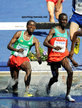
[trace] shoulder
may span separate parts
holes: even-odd
[[[52,28],[49,32],[49,34],[54,34],[55,32],[55,28]]]
[[[15,33],[16,34],[14,35],[19,37],[21,35],[22,31],[18,31]]]
[[[33,35],[33,40],[38,41],[40,41],[34,36]]]
[[[16,33],[17,35],[21,35],[22,31],[17,31]]]
[[[33,43],[38,43],[39,41],[34,35],[33,38]]]

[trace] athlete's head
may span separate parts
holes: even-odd
[[[59,25],[63,27],[66,27],[68,18],[67,15],[68,14],[62,13],[59,15]]]
[[[32,20],[30,20],[27,22],[27,26],[25,27],[27,27],[27,31],[31,34],[33,33],[36,28],[36,22]]]

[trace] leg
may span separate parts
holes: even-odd
[[[47,4],[47,6],[49,14],[49,21],[51,22],[55,22],[54,17],[54,2],[48,1]]]
[[[75,32],[79,30],[79,25],[77,23],[71,22],[70,29],[70,35],[71,41],[73,41],[73,37],[75,33]],[[76,41],[74,49],[74,53],[77,54],[79,53],[79,48],[80,42],[80,38],[77,38]]]
[[[16,82],[14,83],[16,84],[12,86],[13,91],[17,90],[18,88],[18,82],[19,70],[15,67],[10,67],[10,69],[12,80],[13,78]]]
[[[62,2],[59,10],[59,11],[56,12],[55,10],[55,15],[56,19],[59,19],[59,14],[63,13],[62,12]]]
[[[51,69],[53,77],[51,78],[48,84],[49,88],[53,85],[51,84],[53,84],[58,81],[58,67],[56,70],[54,66],[55,65],[51,65]]]
[[[62,66],[64,67],[67,72],[68,76],[67,77],[67,92],[66,94],[67,96],[70,92],[71,87],[72,83],[73,73],[72,68],[70,66],[69,62],[67,58],[64,58],[62,62]]]
[[[26,89],[27,92],[30,84],[31,76],[31,67],[30,62],[26,61],[21,65],[22,71],[23,69],[26,73],[26,74],[24,78],[25,85]]]
[[[77,23],[71,22],[70,27],[70,34],[71,42],[73,40],[73,36],[75,32],[79,30],[79,25]]]
[[[70,97],[72,96],[69,95],[70,93],[72,83],[73,73],[72,68],[70,66],[69,62],[67,58],[64,58],[62,62],[62,66],[64,67],[67,72],[68,76],[67,77],[67,89],[66,98],[67,96],[68,98],[69,101],[76,101],[72,98]],[[68,96],[70,96],[69,98]]]
[[[48,95],[50,92],[51,86],[56,82],[58,81],[58,77],[59,73],[58,72],[58,68],[53,65],[51,65],[51,69],[53,77],[51,78],[48,84],[46,90]]]

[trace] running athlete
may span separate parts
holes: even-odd
[[[72,0],[72,5],[73,9],[72,7],[73,14],[70,20],[70,33],[71,41],[73,41],[73,37],[75,32],[79,30],[80,27],[82,31],[82,0]],[[77,55],[79,51],[80,39],[81,38],[77,38],[74,50],[75,55],[76,53]]]
[[[76,100],[72,98],[70,94],[71,85],[72,85],[73,72],[71,67],[69,63],[69,61],[67,57],[69,56],[69,53],[67,48],[67,44],[68,34],[67,30],[65,30],[65,28],[67,24],[67,15],[64,13],[63,13],[59,15],[59,26],[56,26],[56,28],[51,29],[49,33],[49,34],[44,41],[44,44],[47,48],[48,46],[48,64],[49,64],[51,68],[52,74],[53,75],[48,84],[46,90],[48,95],[50,92],[51,87],[56,81],[57,83],[58,79],[59,72],[58,70],[61,66],[62,65],[67,72],[68,76],[67,77],[67,89],[66,98],[69,102],[70,101],[74,102]],[[79,65],[71,58],[72,63],[76,66]]]
[[[34,20],[29,20],[27,23],[27,30],[25,31],[19,31],[15,33],[15,34],[9,43],[7,47],[8,47],[9,50],[11,50],[11,55],[8,62],[8,66],[10,66],[11,77],[15,80],[15,83],[12,87],[13,91],[16,91],[18,88],[18,82],[19,70],[21,69],[26,72],[26,74],[24,78],[25,85],[26,89],[25,96],[27,92],[27,96],[31,96],[32,95],[28,93],[28,89],[30,84],[31,76],[31,68],[30,61],[28,57],[28,54],[32,46],[35,45],[36,52],[37,54],[37,58],[40,65],[42,63],[40,54],[39,49],[39,42],[37,38],[33,36],[33,33],[36,28],[36,22],[32,21]]]
[[[54,7],[55,9],[55,16],[57,20],[58,18],[60,13],[62,13],[62,2],[65,0],[46,0],[47,4],[47,6],[49,14],[49,21],[51,22],[55,22],[54,17]]]

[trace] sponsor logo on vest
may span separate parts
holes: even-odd
[[[23,42],[23,40],[20,40],[20,42]]]
[[[57,36],[60,36],[60,34],[57,34]]]
[[[57,37],[56,40],[68,40],[65,38],[61,37]]]

